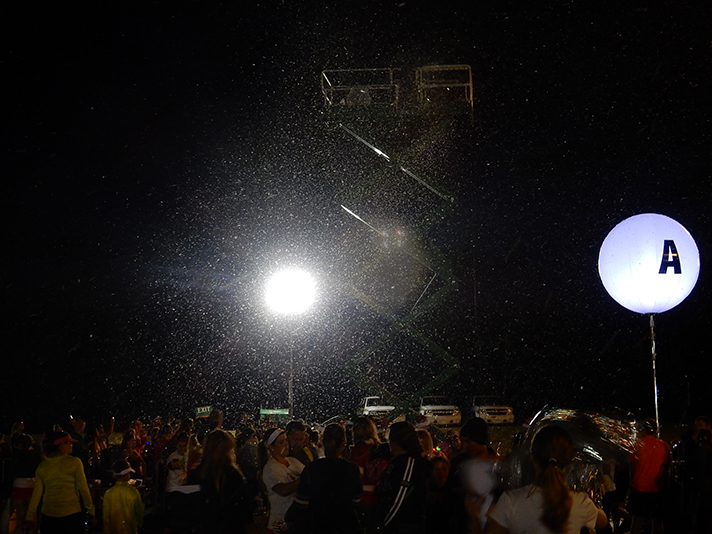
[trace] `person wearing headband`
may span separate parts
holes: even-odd
[[[270,513],[266,534],[275,534],[286,530],[284,519],[285,514],[293,502],[299,483],[299,479],[304,466],[300,461],[293,457],[289,457],[289,444],[285,430],[274,428],[267,431],[260,445],[263,460],[268,457],[263,467],[262,479],[267,491],[270,504]]]
[[[558,426],[550,425],[539,430],[532,441],[531,452],[535,475],[535,483],[516,489],[505,491],[490,510],[487,528],[488,534],[517,533],[538,533],[579,534],[583,528],[591,529],[607,527],[608,523],[605,513],[595,505],[585,492],[574,492],[569,489],[564,471],[574,457],[574,445],[567,431]]]
[[[75,441],[68,433],[61,431],[48,436],[48,454],[38,466],[35,476],[35,486],[27,513],[27,521],[33,527],[37,519],[38,508],[41,500],[40,523],[43,534],[67,533],[71,534],[84,532],[84,516],[82,509],[86,510],[93,524],[95,512],[81,460],[70,455]]]
[[[117,483],[104,493],[103,504],[103,513],[102,513],[104,533],[109,534],[137,534],[138,530],[142,525],[145,511],[144,503],[138,490],[129,483],[131,476],[134,471],[127,460],[120,459],[114,462],[112,469]]]

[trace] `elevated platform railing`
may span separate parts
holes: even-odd
[[[416,88],[418,96],[418,101],[422,104],[435,103],[467,102],[472,109],[474,100],[473,93],[472,71],[469,65],[433,65],[416,69]]]
[[[391,68],[336,69],[322,71],[320,78],[321,89],[327,107],[357,110],[396,109],[403,107],[415,111],[453,109],[462,111],[463,108],[473,111],[474,103],[472,73],[469,65],[430,65],[415,69],[415,81],[404,84],[398,78],[401,69]],[[408,91],[402,92],[403,86],[408,87]]]
[[[324,70],[321,74],[321,88],[327,104],[331,106],[353,106],[388,105],[397,107],[399,102],[399,87],[394,80],[394,74],[397,69],[385,68],[375,68],[371,69],[354,69]]]

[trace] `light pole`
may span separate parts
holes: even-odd
[[[269,279],[266,290],[266,301],[269,308],[280,315],[297,316],[307,311],[315,299],[315,283],[310,274],[304,271],[293,269],[278,272]],[[289,352],[289,368],[288,391],[289,415],[291,419],[294,415],[294,404],[293,385],[294,379],[293,342]]]

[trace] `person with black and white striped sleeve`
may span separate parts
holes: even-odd
[[[425,534],[425,518],[429,480],[432,467],[430,463],[422,454],[422,449],[414,427],[409,422],[396,422],[391,425],[388,440],[392,455],[390,464],[376,490],[378,499],[377,514],[381,532],[392,534]]]

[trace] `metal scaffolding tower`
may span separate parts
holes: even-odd
[[[428,332],[428,321],[447,305],[447,297],[460,286],[449,261],[435,241],[424,237],[452,211],[456,200],[444,180],[436,180],[426,175],[426,169],[416,163],[418,156],[436,144],[458,123],[452,116],[473,114],[472,70],[466,65],[443,65],[417,68],[410,87],[399,78],[401,70],[391,68],[324,70],[321,74],[321,90],[324,97],[328,126],[341,134],[344,150],[361,152],[365,159],[370,154],[376,158],[371,161],[372,174],[350,189],[341,206],[346,216],[363,229],[363,238],[375,235],[385,253],[374,257],[351,281],[351,293],[386,325],[347,362],[347,370],[370,395],[378,395],[397,408],[390,414],[390,420],[403,413],[413,420],[417,415],[411,406],[417,406],[420,398],[446,383],[460,369],[459,361]],[[384,226],[356,207],[371,203],[380,203],[383,212],[396,207],[388,201],[406,190],[416,198],[418,216],[408,231]],[[388,365],[398,367],[398,358],[430,358],[434,363],[434,370],[411,387],[395,391],[385,383],[385,373],[392,382],[399,369],[389,369]],[[418,273],[418,296],[405,304],[388,302],[379,287],[386,286],[387,269]],[[400,354],[406,344],[414,354]],[[388,195],[379,194],[384,188],[388,188]],[[381,141],[387,139],[388,149]]]

